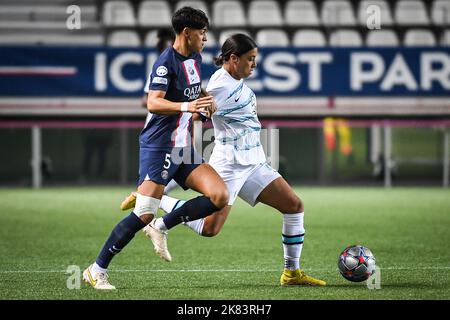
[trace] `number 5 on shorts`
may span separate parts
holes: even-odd
[[[171,155],[167,153],[165,157],[165,159],[163,168],[167,170],[170,167],[171,163],[170,159]]]

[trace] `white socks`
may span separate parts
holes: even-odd
[[[162,217],[160,217],[156,219],[154,225],[156,228],[157,229],[164,232],[168,230],[166,225],[165,225],[164,221]]]
[[[167,213],[169,213],[174,210],[175,204],[176,206],[178,202],[183,204],[185,201],[174,198],[164,195],[163,195],[161,199],[159,207]]]
[[[163,195],[160,202],[159,207],[160,208],[167,213],[169,213],[181,206],[185,203],[185,201],[170,197],[166,195]],[[161,216],[155,220],[154,226],[159,230],[162,231],[166,231],[168,230]]]
[[[304,235],[305,231],[303,225],[304,212],[300,213],[292,214],[283,214],[282,240],[284,253],[285,265],[285,269],[295,270],[300,268],[300,258],[303,245]]]
[[[177,199],[163,194],[160,204],[160,208],[167,213],[169,213],[178,208],[182,206],[186,201]],[[191,229],[198,234],[202,236],[202,232],[204,223],[204,218],[198,219],[193,221],[183,222],[183,224]],[[158,218],[155,222],[155,226],[160,230],[164,231],[168,230],[164,223],[162,218]]]
[[[107,271],[107,269],[102,268],[95,262],[94,262],[91,269],[94,273],[106,273]]]
[[[189,221],[184,223],[183,224],[191,229],[195,232],[200,235],[202,235],[203,225],[204,227],[204,222],[205,218],[201,218],[193,221]]]

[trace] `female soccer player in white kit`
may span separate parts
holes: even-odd
[[[216,64],[222,67],[213,74],[206,89],[209,94],[213,96],[217,105],[217,110],[212,117],[215,135],[215,145],[209,163],[217,172],[227,185],[230,196],[228,206],[208,217],[183,223],[199,234],[205,236],[214,236],[218,234],[225,222],[237,195],[252,206],[260,202],[279,210],[283,215],[282,237],[285,265],[280,280],[281,285],[314,285],[325,286],[325,282],[306,275],[300,268],[300,257],[302,249],[305,231],[303,226],[304,210],[303,204],[283,177],[268,164],[260,140],[261,125],[257,116],[256,98],[254,92],[244,83],[243,79],[249,77],[256,66],[257,46],[251,38],[243,34],[235,34],[227,39],[222,47],[220,56],[216,60]],[[182,205],[184,202],[164,195],[160,207],[170,215],[171,211]],[[157,232],[167,232],[163,219],[159,218],[152,221],[149,226]],[[170,257],[166,243],[158,243],[153,243],[163,248]]]

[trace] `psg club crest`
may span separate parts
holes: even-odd
[[[188,84],[191,85],[196,84],[201,82],[200,75],[198,69],[196,65],[195,60],[191,59],[189,59],[183,62],[183,66],[187,80]]]

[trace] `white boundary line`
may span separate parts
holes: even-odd
[[[278,269],[264,269],[260,270],[252,269],[114,269],[109,271],[112,273],[126,273],[149,272],[193,272],[191,273],[200,272],[246,272],[250,273],[265,272],[278,272],[282,271],[282,268]],[[380,267],[380,270],[404,270],[408,271],[431,270],[450,270],[450,266],[432,266],[428,267]],[[17,273],[67,273],[67,270],[0,270],[0,274]],[[311,269],[305,268],[304,271],[322,271],[333,272],[339,269],[323,268],[319,268]]]

